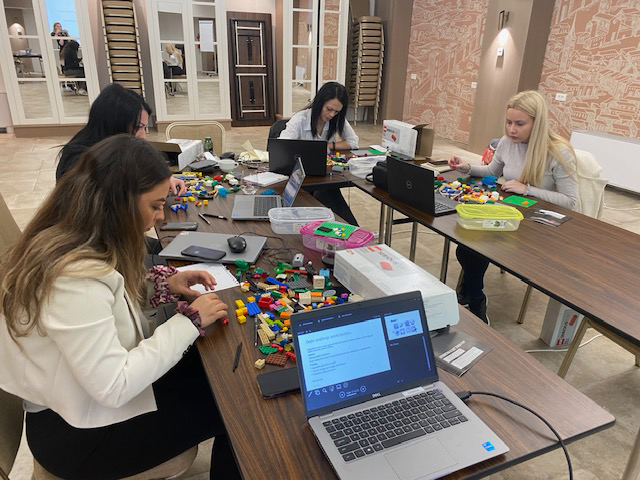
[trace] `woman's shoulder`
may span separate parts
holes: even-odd
[[[60,274],[59,279],[65,282],[83,282],[89,280],[103,283],[114,289],[123,281],[123,277],[114,267],[103,261],[95,259],[83,259],[71,263],[64,267]]]
[[[294,121],[294,122],[298,122],[308,120],[311,114],[311,109],[303,109],[293,114],[289,122]]]

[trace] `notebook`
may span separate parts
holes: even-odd
[[[297,357],[297,365],[305,413],[311,428],[326,456],[341,479],[394,480],[434,479],[507,452],[509,448],[439,379],[421,294],[417,291],[361,302],[344,304],[293,315],[291,322]]]
[[[295,167],[289,178],[282,195],[235,195],[234,205],[231,217],[234,220],[269,220],[268,212],[273,208],[286,207],[291,207],[300,189],[305,177],[305,171],[303,167],[302,162],[298,159]]]
[[[388,188],[390,196],[430,215],[437,216],[454,213],[457,202],[441,196],[434,191],[435,176],[433,171],[408,162],[387,158],[388,170]]]

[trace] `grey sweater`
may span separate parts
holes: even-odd
[[[560,163],[553,158],[549,157],[546,170],[542,181],[539,186],[530,185],[528,195],[572,210],[576,204],[578,196],[577,179],[568,174]],[[491,163],[486,166],[471,166],[469,173],[473,176],[504,176],[505,180],[518,180],[523,169],[529,144],[513,143],[507,136],[503,136],[498,144]],[[575,161],[568,149],[561,149],[562,157],[568,165],[573,165]]]

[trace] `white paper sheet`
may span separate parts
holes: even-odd
[[[206,290],[202,284],[196,284],[190,288],[202,294],[219,292],[219,291],[239,286],[239,282],[237,280],[226,267],[220,264],[204,263],[195,264],[179,267],[178,271],[198,270],[207,271],[213,275],[217,283],[215,289],[212,291]]]

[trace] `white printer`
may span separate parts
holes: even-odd
[[[421,268],[386,245],[382,244],[352,249],[348,249],[335,252],[334,277],[345,287],[353,293],[361,296],[366,299],[377,298],[389,295],[417,290],[421,292],[430,330],[435,330],[457,324],[459,320],[459,314],[457,298],[455,291]]]

